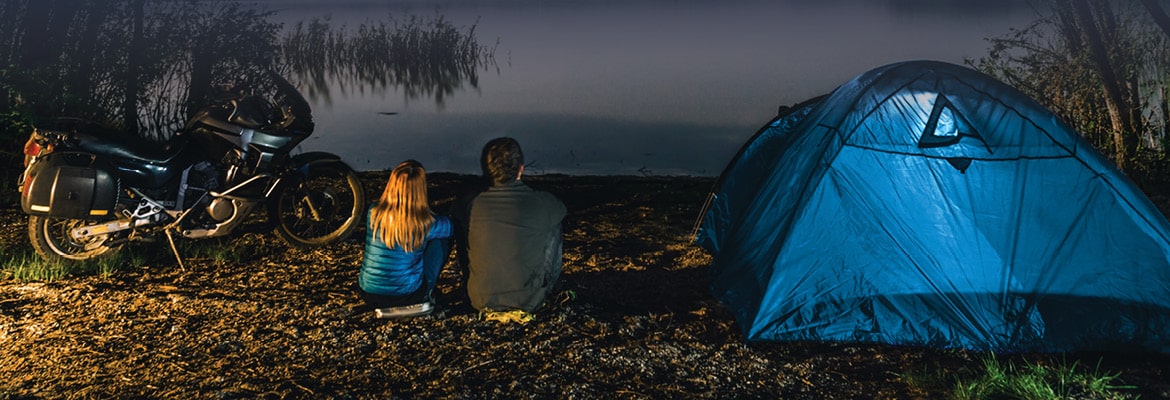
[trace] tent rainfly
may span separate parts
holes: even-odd
[[[698,227],[697,243],[713,255],[712,286],[715,296],[732,310],[747,340],[864,342],[997,351],[1152,351],[1170,354],[1170,222],[1122,172],[1054,114],[1013,88],[967,67],[932,61],[911,61],[884,66],[862,74],[826,95],[784,110],[748,141],[719,178]]]

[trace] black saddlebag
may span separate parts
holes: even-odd
[[[55,152],[35,161],[29,168],[27,191],[22,193],[21,204],[24,212],[28,214],[73,219],[93,219],[102,220],[114,217],[114,209],[118,194],[118,181],[91,154],[75,152]]]

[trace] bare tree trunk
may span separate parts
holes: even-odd
[[[125,96],[123,100],[123,125],[126,132],[140,135],[138,119],[138,99],[140,95],[141,86],[139,81],[144,41],[144,31],[145,17],[144,12],[145,0],[136,0],[132,3],[133,11],[133,30],[128,53],[127,66],[124,77],[125,89]]]
[[[1154,20],[1154,21],[1167,36],[1170,36],[1170,16],[1168,16],[1164,9],[1159,5],[1157,0],[1140,0]]]
[[[95,64],[95,60],[98,50],[98,38],[107,14],[108,5],[103,1],[91,1],[84,10],[84,30],[81,35],[76,62],[75,76],[72,82],[74,86],[71,91],[75,93],[82,93],[87,97],[92,96],[95,90],[93,86]],[[87,101],[92,106],[96,106],[93,101]]]
[[[1085,44],[1082,31],[1078,28],[1079,24],[1072,8],[1057,1],[1052,1],[1053,8],[1058,18],[1057,27],[1062,35],[1065,39],[1070,55],[1077,55],[1083,53]]]
[[[41,68],[56,64],[57,59],[61,54],[61,49],[67,29],[56,27],[57,23],[63,23],[64,15],[69,4],[62,5],[60,1],[46,0],[30,0],[26,8],[25,23],[20,31],[23,35],[18,41],[20,48],[20,63],[28,68]]]
[[[1161,115],[1161,131],[1159,136],[1160,140],[1159,145],[1161,145],[1163,150],[1170,146],[1167,145],[1167,133],[1170,133],[1170,106],[1170,101],[1165,100],[1170,97],[1170,91],[1166,86],[1162,86],[1160,90],[1160,97],[1162,100],[1159,108]]]
[[[201,36],[196,39],[192,49],[191,73],[186,104],[186,118],[191,118],[203,107],[210,96],[212,81],[213,58],[210,54],[208,39]]]
[[[1108,50],[1104,42],[1104,32],[1100,29],[1092,13],[1088,0],[1074,0],[1070,2],[1077,24],[1081,29],[1090,61],[1100,80],[1105,93],[1105,101],[1112,128],[1111,134],[1114,144],[1114,160],[1122,171],[1126,169],[1129,156],[1133,155],[1136,149],[1136,133],[1126,117],[1128,108],[1125,98],[1122,80],[1116,71],[1109,56]]]
[[[1114,11],[1113,2],[1103,1],[1094,1],[1096,8],[1096,13],[1102,34],[1103,46],[1106,50],[1109,63],[1115,73],[1120,91],[1120,112],[1124,129],[1123,133],[1127,152],[1131,157],[1136,155],[1141,141],[1142,119],[1141,98],[1139,80],[1139,74],[1133,70],[1139,61],[1130,54],[1121,54],[1118,49],[1123,46],[1117,45],[1126,39],[1118,24],[1120,20]]]
[[[11,65],[18,60],[20,38],[24,27],[23,21],[27,19],[26,15],[21,13],[25,0],[9,0],[11,1],[0,2],[0,65]]]

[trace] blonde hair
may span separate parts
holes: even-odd
[[[384,191],[372,209],[370,217],[370,227],[375,237],[379,237],[390,247],[399,246],[405,251],[410,252],[423,246],[429,229],[434,219],[428,204],[426,175],[423,166],[416,160],[407,160],[396,166],[391,172]]]

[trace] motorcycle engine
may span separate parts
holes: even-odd
[[[191,169],[186,178],[186,187],[185,194],[187,199],[184,203],[185,208],[205,204],[207,213],[210,217],[216,220],[221,220],[226,217],[218,217],[225,213],[230,217],[230,201],[226,210],[223,205],[217,204],[219,199],[212,199],[206,195],[210,192],[221,190],[220,173],[212,163],[206,161],[195,164]]]
[[[210,162],[203,161],[194,165],[191,169],[186,182],[187,189],[202,193],[213,191],[220,190],[221,186],[219,177],[220,173]]]
[[[206,211],[209,217],[218,222],[226,220],[233,215],[236,207],[231,200],[224,198],[214,198],[206,208]]]
[[[203,193],[221,190],[222,186],[220,177],[221,173],[212,163],[204,161],[195,165],[192,169],[193,173],[189,176],[188,187],[192,189],[196,189],[205,192]],[[224,198],[212,198],[202,197],[202,201],[205,205],[206,215],[216,222],[220,222],[232,217],[235,212],[236,206],[231,200]],[[227,176],[226,179],[231,179],[231,176]]]

